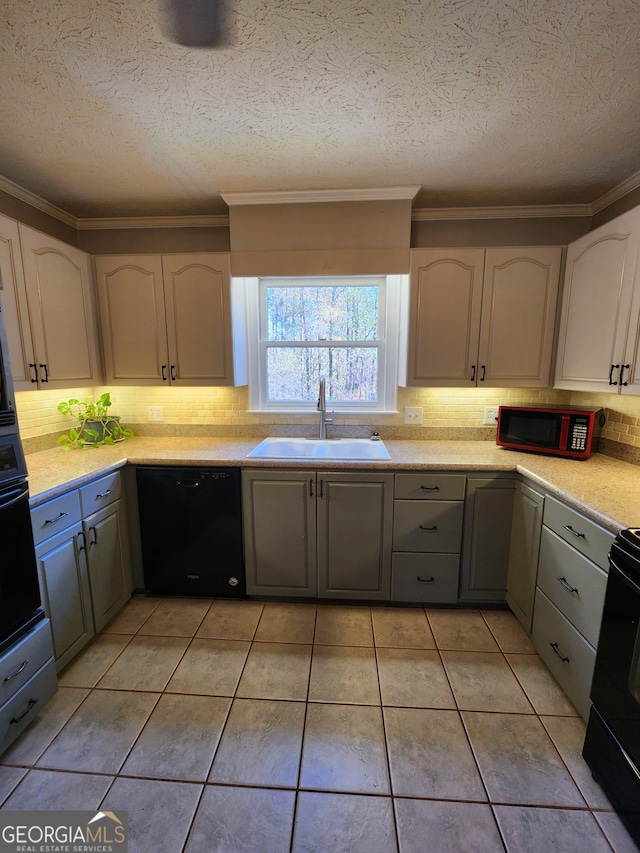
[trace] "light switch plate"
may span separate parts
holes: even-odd
[[[483,424],[486,425],[496,426],[498,418],[498,411],[499,407],[495,406],[484,406],[484,419]]]
[[[159,422],[163,421],[164,417],[163,408],[162,406],[148,406],[148,421],[153,422],[151,421]]]
[[[404,424],[422,425],[423,410],[422,407],[404,407]]]

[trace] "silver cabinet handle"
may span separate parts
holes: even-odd
[[[29,663],[27,658],[22,664],[15,672],[8,676],[4,677],[4,683],[11,681],[13,679],[22,673]]]
[[[437,485],[432,487],[422,485],[421,484],[420,489],[424,491],[439,491],[441,488]]]
[[[560,584],[571,593],[577,593],[579,592],[578,588],[574,587],[567,581],[565,577],[558,577],[557,579]]]
[[[429,527],[423,525],[419,525],[419,530],[423,531],[424,532],[436,532],[439,528],[435,525]]]
[[[58,516],[52,519],[46,519],[44,523],[48,525],[56,523],[66,516],[68,516],[68,512],[61,512]]]
[[[563,529],[564,529],[571,533],[578,538],[586,538],[584,533],[579,532],[573,529],[571,525],[563,525]]]
[[[103,499],[105,498],[112,493],[112,489],[107,489],[105,493],[100,493],[96,494],[95,499],[96,500]]]
[[[559,644],[556,642],[551,642],[550,645],[555,654],[559,657],[561,661],[568,664],[570,660],[568,656],[563,655],[559,648]]]

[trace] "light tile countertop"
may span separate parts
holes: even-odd
[[[391,458],[387,460],[346,461],[329,460],[324,462],[248,459],[247,455],[261,439],[181,438],[134,437],[113,447],[88,448],[83,451],[54,449],[28,454],[27,461],[32,507],[127,464],[152,465],[240,466],[246,468],[302,468],[308,470],[440,470],[478,472],[515,471],[575,507],[614,532],[627,527],[640,527],[640,467],[598,453],[585,461],[568,460],[504,450],[487,441],[384,441]]]

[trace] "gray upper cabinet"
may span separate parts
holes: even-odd
[[[640,325],[640,283],[637,264],[640,251],[640,208],[635,208],[578,239],[568,246],[562,309],[559,331],[555,388],[613,393],[640,394],[640,352],[639,347]]]
[[[514,495],[514,475],[495,475],[491,477],[468,477],[461,561],[460,601],[504,601],[506,592]]]
[[[458,387],[545,387],[549,386],[562,251],[560,247],[509,248],[417,249],[411,251],[411,285],[408,362],[406,381],[408,385]]]
[[[390,580],[393,492],[393,474],[366,473],[253,470],[242,471],[246,575],[248,594],[388,600],[390,595]]]
[[[4,217],[0,217],[0,269],[2,276],[2,304],[5,313],[13,378],[16,390],[71,387],[101,382],[96,316],[93,298],[93,279],[90,256],[76,248]]]
[[[232,328],[229,257],[226,253],[173,255],[99,256],[95,258],[106,375],[107,382],[123,385],[233,385],[235,380]]]

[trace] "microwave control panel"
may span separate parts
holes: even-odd
[[[584,416],[577,415],[571,417],[569,432],[569,449],[575,451],[583,451],[587,448],[587,443],[589,427],[589,419]]]

